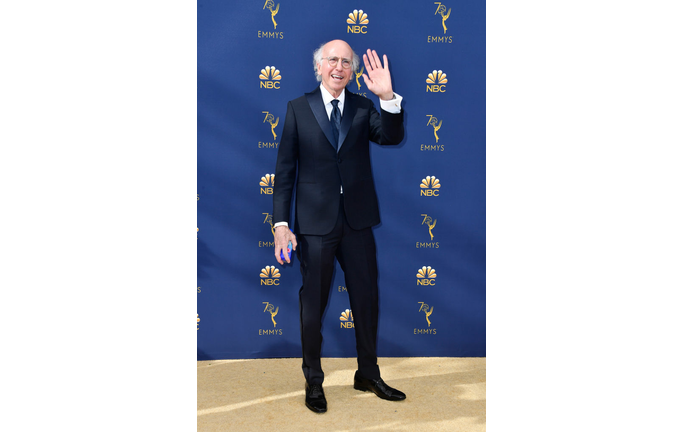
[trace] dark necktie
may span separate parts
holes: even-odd
[[[332,127],[335,143],[337,150],[339,147],[339,135],[341,120],[341,114],[339,108],[338,109],[339,100],[335,99],[330,102],[333,104],[333,108],[330,119],[331,121]]]

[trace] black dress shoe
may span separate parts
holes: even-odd
[[[406,394],[387,385],[381,378],[373,380],[367,379],[361,376],[357,370],[354,379],[354,389],[364,391],[372,391],[379,397],[386,400],[395,401],[400,401],[406,399]]]
[[[314,384],[310,385],[306,382],[305,391],[306,395],[305,399],[305,403],[308,408],[313,411],[317,413],[325,413],[327,410],[327,404],[325,396],[321,385]]]

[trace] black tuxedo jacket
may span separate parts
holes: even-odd
[[[273,222],[285,221],[292,225],[289,219],[293,190],[296,185],[295,233],[307,235],[325,235],[332,231],[338,216],[340,199],[340,187],[343,187],[345,215],[350,226],[358,230],[380,224],[379,208],[371,168],[369,149],[370,140],[382,145],[395,145],[400,143],[404,137],[403,112],[396,114],[385,112],[380,116],[371,100],[345,90],[345,103],[339,136],[340,146],[338,152],[333,143],[332,126],[325,109],[319,86],[312,92],[289,102],[278,152],[275,174],[273,198]]]

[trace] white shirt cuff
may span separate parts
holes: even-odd
[[[279,226],[284,226],[288,227],[288,222],[278,222],[273,225],[273,228],[277,228]]]
[[[386,101],[380,99],[380,105],[381,109],[385,111],[393,114],[397,114],[401,112],[401,106],[402,96],[398,95],[399,94],[394,93],[394,99]]]

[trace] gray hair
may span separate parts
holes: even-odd
[[[322,81],[322,77],[318,72],[317,64],[323,61],[322,52],[324,47],[328,42],[322,44],[314,51],[313,56],[313,63],[315,76],[317,81],[320,82]],[[357,71],[360,64],[360,60],[359,57],[351,47],[353,55],[352,64],[352,69],[354,73]]]

